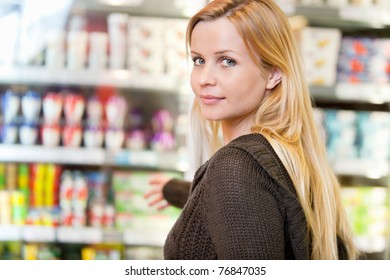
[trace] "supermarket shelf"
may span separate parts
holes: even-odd
[[[344,83],[340,83],[333,87],[310,86],[310,92],[312,96],[316,99],[344,101],[364,102],[374,104],[382,104],[390,102],[390,84],[363,83],[357,84]]]
[[[87,227],[62,227],[34,226],[0,225],[0,241],[22,241],[26,242],[59,243],[95,244],[108,243],[112,243],[136,246],[150,246],[163,247],[168,232],[134,229],[129,229],[122,232],[112,229],[107,229]],[[360,250],[368,253],[381,252],[385,246],[385,239],[377,236],[375,238],[365,237],[357,238],[356,242]]]
[[[143,246],[141,245],[158,246],[163,246],[167,235],[167,233],[163,233],[160,231],[156,232],[156,231],[134,230],[125,230],[123,234],[123,240],[124,244],[129,245],[136,245]]]
[[[55,228],[46,226],[29,226],[7,225],[0,225],[0,241],[15,241],[38,242],[54,242],[56,239],[56,232]]]
[[[50,84],[59,85],[98,86],[114,86],[118,88],[128,88],[148,90],[163,92],[170,92],[181,93],[182,83],[175,78],[167,75],[149,75],[135,74],[129,70],[92,70],[88,69],[76,70],[70,70],[65,68],[61,69],[51,69],[43,67],[33,66],[24,67],[4,66],[0,66],[0,83],[7,84],[33,84],[37,85],[42,84],[46,85]]]
[[[374,179],[379,179],[388,176],[390,172],[390,168],[388,160],[384,159],[383,160],[363,159],[338,159],[336,160],[330,160],[332,166],[336,174],[341,175],[356,176],[360,176],[369,178]]]
[[[311,5],[287,3],[281,3],[284,1],[279,1],[280,6],[285,13],[290,16],[295,15],[301,15],[307,18],[311,25],[318,25],[331,27],[355,29],[360,28],[385,28],[390,26],[390,15],[386,9],[374,6],[373,7],[357,6],[350,5],[343,7],[335,7],[323,5]]]
[[[57,233],[57,241],[63,243],[70,243],[91,244],[96,244],[104,242],[102,229],[98,228],[86,227],[59,227],[56,229]]]
[[[104,149],[69,148],[67,147],[49,147],[34,145],[36,146],[14,145],[0,144],[0,162],[38,162],[43,163],[66,164],[89,165],[102,165],[106,163],[106,153]]]
[[[0,225],[0,241],[14,241],[37,242],[50,242],[88,244],[111,243],[122,243],[128,245],[163,246],[167,233],[159,231],[154,233],[152,230],[126,230],[122,232],[114,229],[107,229],[88,227],[63,227],[37,226],[27,225],[23,226],[13,225]]]
[[[386,103],[390,102],[390,84],[384,84],[366,83],[358,84],[338,83],[335,88],[335,94],[338,99],[349,100],[358,100],[370,102],[376,104]]]
[[[165,17],[176,18],[188,18],[208,2],[205,0],[178,1],[172,0],[166,0],[162,6],[161,4],[161,0],[123,0],[119,1],[105,0],[78,0],[74,2],[73,10],[77,11],[81,11],[85,10],[90,11],[117,12],[140,15]]]
[[[123,149],[125,150],[114,151],[108,152],[108,164],[116,166],[133,166],[149,168],[157,168],[175,170],[181,171],[185,172],[188,168],[188,161],[185,153],[175,152],[170,152],[138,151],[133,151]]]
[[[140,167],[158,169],[164,169],[175,170],[185,172],[188,168],[187,158],[185,152],[157,152],[149,150],[133,151],[124,149],[115,151],[112,151],[101,148],[86,148],[56,147],[49,147],[37,145],[32,146],[0,144],[0,162],[23,162],[46,163],[77,165],[97,165],[135,167]]]

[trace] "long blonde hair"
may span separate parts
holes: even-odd
[[[311,100],[308,87],[304,77],[301,54],[296,44],[295,39],[287,18],[278,6],[271,0],[214,0],[190,19],[187,30],[187,44],[189,48],[192,36],[192,32],[197,23],[201,21],[212,21],[224,16],[232,22],[242,37],[253,60],[257,62],[260,69],[266,74],[275,67],[279,68],[282,73],[282,81],[262,101],[258,106],[251,132],[263,134],[270,143],[284,165],[291,178],[304,211],[308,225],[308,230],[311,237],[311,259],[338,259],[338,253],[337,238],[340,238],[346,247],[349,259],[357,259],[358,253],[353,242],[353,236],[340,198],[340,185],[327,160],[325,145],[319,136],[314,120]],[[199,149],[197,154],[211,156],[222,146],[219,135],[220,123],[215,121],[206,121],[201,116],[199,106],[195,98],[192,111],[192,121],[195,146]],[[201,163],[205,159],[199,158],[197,162]]]

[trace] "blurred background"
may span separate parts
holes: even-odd
[[[189,17],[209,1],[202,0],[1,0],[0,9],[0,259],[163,259],[162,248],[167,234],[181,210],[173,207],[160,211],[149,207],[143,196],[151,176],[162,173],[179,178],[192,178],[188,114],[192,99],[188,80],[190,67],[185,50],[185,30]],[[309,84],[319,128],[326,141],[329,159],[342,184],[342,197],[355,234],[355,243],[365,253],[362,259],[390,259],[389,207],[390,172],[390,0],[286,0],[277,2],[289,18],[304,57],[306,76]]]

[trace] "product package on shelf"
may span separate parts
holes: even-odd
[[[348,110],[320,109],[315,110],[318,121],[319,128],[326,139],[327,151],[329,158],[334,160],[353,159],[357,159],[370,160],[374,162],[377,160],[383,160],[386,162],[390,157],[390,148],[388,144],[390,140],[390,113],[386,112],[354,111]]]
[[[38,0],[34,1],[25,1],[22,6],[20,19],[18,43],[16,48],[17,52],[17,64],[25,66],[28,65],[44,65],[44,55],[47,42],[46,36],[52,33],[64,31],[66,22],[72,2],[71,0],[67,0],[56,3],[46,0]],[[43,9],[36,9],[37,5],[40,7],[46,7]]]
[[[345,159],[357,158],[359,153],[358,151],[357,132],[357,114],[355,111],[341,110],[326,110],[325,116],[326,120],[325,122],[327,139],[327,151],[328,155],[332,158]]]
[[[368,186],[345,186],[341,189],[342,199],[355,236],[355,241],[359,249],[366,253],[382,252],[385,250],[386,244],[386,235],[389,229],[388,230],[387,222],[389,218],[389,211],[387,207],[387,198],[388,196],[386,188],[382,187]]]
[[[0,242],[0,260],[19,260],[23,259],[22,253],[22,249],[23,245],[22,242],[16,241],[3,241],[5,242]]]
[[[338,82],[361,83],[377,83],[381,84],[390,82],[390,51],[388,51],[390,44],[390,40],[388,39],[377,38],[357,36],[346,36],[342,38],[340,52],[340,56],[338,64]]]
[[[152,75],[160,75],[164,73],[164,64],[163,55],[165,47],[164,46],[164,39],[163,37],[164,27],[162,19],[156,18],[130,17],[128,24],[128,47],[129,51],[128,60],[128,65],[130,69],[136,73],[140,73]]]
[[[359,155],[362,158],[369,158],[374,159],[385,160],[385,161],[390,159],[390,113],[386,112],[371,112],[366,111],[358,113],[358,121],[359,143],[360,144]]]
[[[150,189],[149,181],[151,177],[160,174],[172,177],[180,178],[182,176],[178,173],[172,172],[131,171],[131,172],[118,171],[113,173],[113,188],[115,195],[116,227],[121,230],[127,229],[142,230],[149,232],[161,232],[162,234],[166,234],[172,226],[181,211],[174,207],[169,207],[161,211],[158,210],[154,207],[149,206],[147,201],[143,196],[146,190]]]
[[[81,259],[84,260],[118,260],[122,259],[123,249],[124,251],[123,245],[117,244],[96,244],[94,245],[86,246],[81,249]]]
[[[336,83],[337,75],[337,64],[341,38],[341,31],[338,29],[330,28],[306,27],[302,29],[300,36],[300,43],[304,59],[305,71],[308,83],[312,85],[325,86],[332,86]]]
[[[5,184],[0,191],[0,224],[29,225],[36,225],[55,226],[59,224],[58,193],[58,187],[61,168],[58,166],[50,164],[25,164],[5,163],[1,165],[1,170],[4,170],[1,176]]]
[[[20,15],[19,11],[14,10],[2,16],[0,14],[0,38],[7,38],[7,40],[2,40],[0,55],[0,66],[7,65],[7,66],[12,65],[16,62],[17,50],[18,35],[18,31],[20,27]]]
[[[124,259],[129,260],[163,260],[163,248],[161,247],[141,246],[127,246],[124,251]]]
[[[56,260],[60,259],[61,255],[61,251],[58,245],[54,244],[49,244],[29,243],[25,243],[27,244],[23,244],[22,253],[24,261],[25,260]]]
[[[166,20],[165,25],[166,26],[164,40],[166,43],[164,51],[165,58],[166,64],[166,70],[169,75],[183,79],[187,78],[190,72],[189,70],[191,65],[188,60],[187,52],[185,43],[186,41],[185,34],[186,36],[186,28],[189,20],[181,19],[169,19],[171,20]]]
[[[327,149],[330,158],[335,159],[352,159],[377,160],[386,160],[390,159],[390,148],[388,144],[390,140],[390,113],[385,112],[352,111],[348,110],[322,110],[323,116],[323,125],[326,137]]]
[[[113,196],[110,191],[107,173],[99,171],[86,171],[82,172],[78,170],[73,170],[65,169],[61,176],[60,189],[61,223],[62,226],[79,227],[89,226],[101,228],[114,228],[114,219]]]

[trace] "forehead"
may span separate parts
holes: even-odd
[[[225,49],[229,49],[233,50],[237,52],[247,52],[246,47],[244,42],[241,36],[234,25],[225,17],[210,21],[202,21],[196,24],[193,30],[191,38],[191,50],[196,52],[196,51],[201,49],[208,50],[212,50],[216,52]]]

